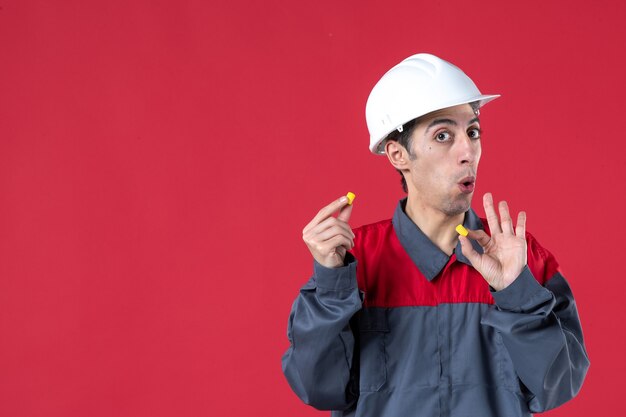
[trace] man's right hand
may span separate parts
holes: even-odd
[[[348,205],[348,200],[346,196],[339,198],[320,210],[312,220],[303,230],[303,239],[314,258],[320,264],[329,268],[335,268],[344,266],[344,261],[346,252],[354,247],[354,235],[348,223],[352,210],[353,205]],[[332,216],[335,212],[339,212],[337,217]]]

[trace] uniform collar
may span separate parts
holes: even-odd
[[[400,200],[397,206],[392,221],[396,234],[401,244],[414,263],[423,275],[431,282],[441,271],[451,258],[434,244],[405,213],[405,209],[407,198]],[[465,228],[474,230],[479,229],[484,230],[483,224],[481,220],[471,208],[466,212],[463,224]],[[460,242],[458,243],[454,251],[457,260],[468,265],[471,265],[470,261],[462,254]],[[472,245],[476,251],[482,254],[484,249],[475,241],[470,239]]]

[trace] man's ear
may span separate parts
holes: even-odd
[[[396,141],[392,140],[388,140],[385,144],[384,149],[387,156],[391,164],[398,170],[403,171],[408,169],[410,159],[407,150],[401,145]]]

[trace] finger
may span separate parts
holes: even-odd
[[[525,239],[526,229],[526,214],[524,211],[520,211],[518,215],[515,233],[517,237],[520,237]]]
[[[349,220],[354,206],[351,204],[342,207],[337,217],[340,220],[347,223]]]
[[[468,238],[463,236],[458,236],[461,244],[461,249],[463,254],[471,263],[476,270],[480,264],[481,256],[473,247],[470,242]]]
[[[346,223],[334,217],[329,217],[317,225],[307,231],[304,232],[303,235],[312,238],[322,233],[331,227],[338,226],[344,229],[346,233],[354,237],[351,227]]]
[[[484,248],[486,248],[489,244],[491,242],[491,238],[487,233],[482,230],[468,230],[468,237],[476,241]]]
[[[487,218],[488,224],[492,235],[502,232],[499,222],[498,217],[495,211],[493,202],[493,198],[491,193],[486,193],[483,198],[483,204]]]
[[[499,204],[500,222],[503,233],[508,234],[513,234],[513,223],[509,211],[508,205],[506,201],[501,201]]]
[[[314,242],[306,242],[314,256],[315,258],[317,254],[323,258],[330,256],[337,251],[338,248],[343,248],[346,250],[350,250],[354,246],[353,241],[345,236],[341,235],[336,235],[331,238],[327,240],[322,242],[318,241]]]
[[[354,246],[353,241],[345,236],[341,235],[337,235],[321,244],[320,247],[325,248],[323,251],[324,254],[327,250],[329,253],[335,251],[335,248],[342,247],[348,250],[352,249]]]
[[[347,231],[339,225],[336,225],[327,229],[321,233],[316,235],[315,240],[319,242],[323,242],[330,239],[335,236],[340,235],[344,236],[352,241],[354,236],[351,231]]]
[[[343,196],[336,200],[319,210],[316,216],[307,225],[304,229],[305,231],[312,227],[316,226],[318,224],[322,221],[329,217],[334,213],[347,204],[348,200],[346,196]]]

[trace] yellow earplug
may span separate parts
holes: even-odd
[[[468,232],[466,228],[462,227],[464,226],[459,224],[455,229],[457,232],[458,233],[463,236],[468,236]]]
[[[348,200],[348,205],[351,205],[356,197],[354,193],[350,192],[349,191],[346,195],[346,196]]]

